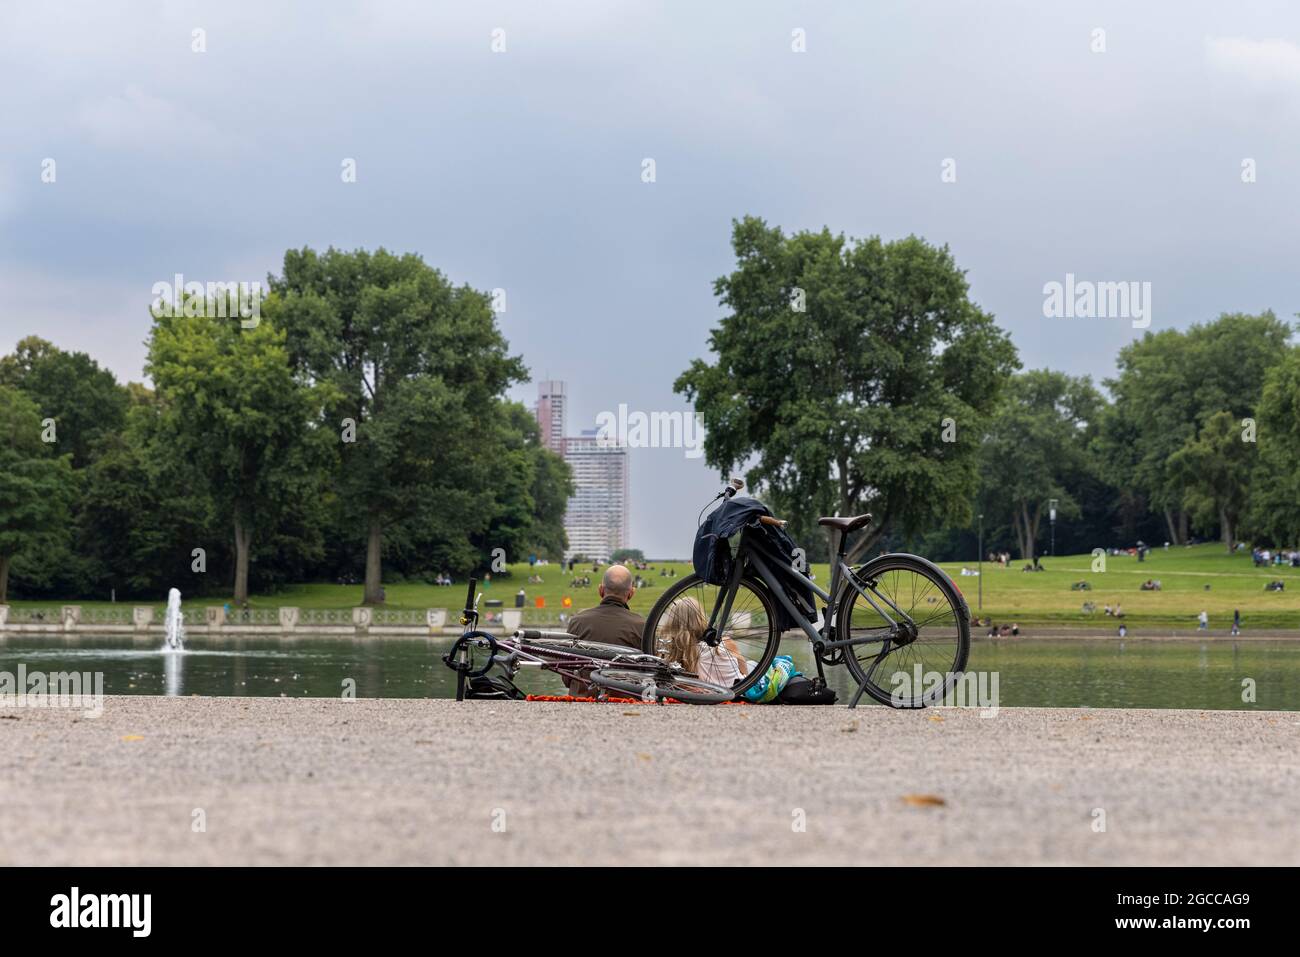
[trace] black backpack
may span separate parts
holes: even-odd
[[[725,501],[705,518],[697,530],[693,548],[693,564],[695,573],[709,584],[724,585],[729,581],[734,565],[729,539],[742,530],[748,537],[748,544],[762,552],[764,557],[774,564],[788,565],[792,563],[796,544],[783,527],[759,523],[759,516],[771,516],[770,510],[758,500],[746,497],[736,497]],[[797,609],[801,610],[810,622],[817,617],[812,589],[781,579],[781,586]],[[799,627],[800,623],[774,600],[778,627],[783,631]]]
[[[833,705],[837,699],[836,692],[818,679],[810,679],[803,675],[795,675],[790,679],[777,697],[774,703],[786,705]]]

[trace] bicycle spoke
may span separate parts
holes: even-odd
[[[745,580],[740,583],[733,596],[726,621],[716,622],[717,641],[726,643],[726,649],[718,654],[737,654],[743,663],[741,670],[746,683],[757,680],[765,670],[779,643],[777,624],[767,600],[759,590],[763,587]],[[707,584],[696,578],[665,595],[652,611],[647,625],[649,637],[647,649],[662,658],[669,659],[672,637],[664,622],[673,621],[697,620],[702,639],[705,624],[720,607],[719,599],[726,587]],[[680,605],[693,601],[698,607],[696,615]],[[702,676],[712,679],[713,673]]]

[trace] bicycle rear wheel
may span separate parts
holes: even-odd
[[[727,621],[719,623],[717,634],[734,642],[737,649],[750,664],[740,684],[735,686],[733,693],[738,695],[753,685],[765,674],[777,652],[780,640],[775,607],[763,583],[756,579],[745,579],[739,583]],[[710,585],[697,575],[690,574],[668,589],[656,603],[647,617],[641,650],[667,660],[670,642],[670,628],[666,625],[682,612],[681,605],[694,601],[706,622],[712,614],[724,586]]]
[[[917,555],[887,554],[869,562],[854,573],[860,584],[871,583],[875,592],[867,590],[878,609],[846,581],[837,606],[837,638],[871,639],[846,648],[845,661],[857,684],[866,681],[865,692],[879,702],[899,708],[917,708],[941,704],[959,680],[969,655],[969,611],[964,599],[943,570]]]
[[[733,690],[707,682],[690,675],[677,675],[659,671],[610,668],[602,668],[591,672],[590,680],[599,686],[637,698],[643,698],[647,692],[653,695],[657,701],[670,698],[693,704],[717,704],[732,700],[736,694]]]

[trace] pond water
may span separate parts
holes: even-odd
[[[455,676],[440,662],[452,639],[349,639],[310,637],[222,640],[189,639],[186,652],[167,653],[115,637],[13,636],[0,640],[0,672],[17,673],[20,663],[30,672],[103,672],[105,694],[339,697],[351,681],[357,697],[453,697]],[[969,670],[998,674],[999,705],[1046,707],[1240,709],[1300,711],[1300,641],[1142,641],[1110,639],[1020,640],[975,641]],[[564,694],[557,675],[525,670],[517,682],[526,692]],[[781,651],[792,655],[802,670],[815,674],[806,641],[786,641]],[[827,673],[843,702],[852,694],[849,675],[842,666]],[[1253,682],[1254,701],[1242,699],[1249,682]]]

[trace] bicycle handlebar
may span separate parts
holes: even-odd
[[[473,627],[477,622],[478,618],[476,596],[477,579],[471,577],[468,581],[468,587],[465,607],[461,615],[460,620],[462,625],[468,628]]]

